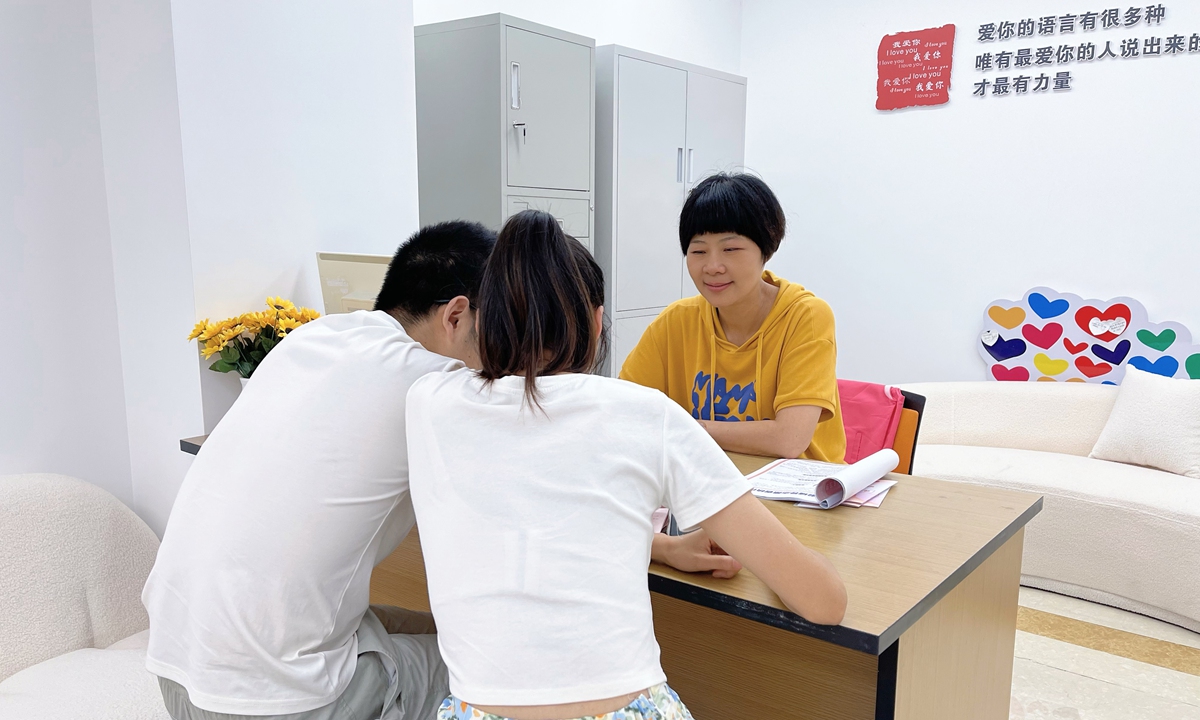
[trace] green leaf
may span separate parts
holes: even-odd
[[[255,368],[254,364],[248,361],[239,361],[236,366],[239,373],[243,378],[250,378]]]
[[[209,366],[209,369],[218,372],[223,372],[221,373],[229,372],[237,368],[237,366],[222,359],[215,362]]]
[[[255,363],[260,363],[265,358],[266,352],[261,350],[252,350],[249,354],[250,360]]]
[[[234,363],[238,361],[240,354],[239,350],[234,343],[230,343],[220,351],[221,359],[228,363]]]

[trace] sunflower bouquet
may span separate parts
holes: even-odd
[[[237,371],[242,378],[249,378],[265,357],[288,333],[304,324],[320,317],[319,313],[309,308],[298,308],[290,301],[277,297],[266,300],[267,310],[247,313],[215,323],[205,320],[196,324],[188,338],[200,340],[202,356],[207,359],[219,354],[218,359],[210,365],[210,369],[219,372]]]

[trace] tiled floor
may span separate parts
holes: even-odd
[[[1200,634],[1135,614],[1034,589],[1021,588],[1010,720],[1200,720]]]

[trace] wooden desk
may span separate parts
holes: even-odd
[[[1003,720],[1008,718],[1024,525],[1041,509],[1041,498],[1033,494],[906,476],[891,476],[899,481],[880,508],[813,510],[773,501],[765,504],[804,543],[828,556],[848,586],[849,604],[844,622],[837,627],[813,625],[784,609],[777,596],[747,570],[730,580],[687,574],[653,563],[649,578],[662,663],[670,682],[698,720],[783,718],[939,720]],[[419,539],[415,531],[373,572],[370,601],[427,611],[429,606]],[[766,459],[731,455],[743,473],[762,467]]]
[[[775,594],[746,569],[732,580],[718,580],[652,564],[649,579],[663,667],[671,683],[698,720],[785,718],[939,720],[1004,720],[1008,718],[1024,525],[1042,508],[1038,495],[907,476],[892,476],[899,481],[880,508],[813,510],[773,501],[765,504],[801,541],[828,556],[846,582],[850,602],[842,626],[814,626],[786,610]],[[424,568],[416,531],[373,572],[371,601],[428,611]],[[761,467],[767,459],[731,455],[744,473]]]

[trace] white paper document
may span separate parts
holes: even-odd
[[[808,506],[829,509],[852,499],[848,504],[878,507],[878,503],[870,503],[889,489],[896,481],[877,482],[899,465],[898,455],[892,449],[884,449],[849,465],[797,459],[778,460],[747,476],[755,496],[764,499],[791,501]],[[870,487],[874,492],[864,493]],[[865,496],[857,497],[861,492]]]

